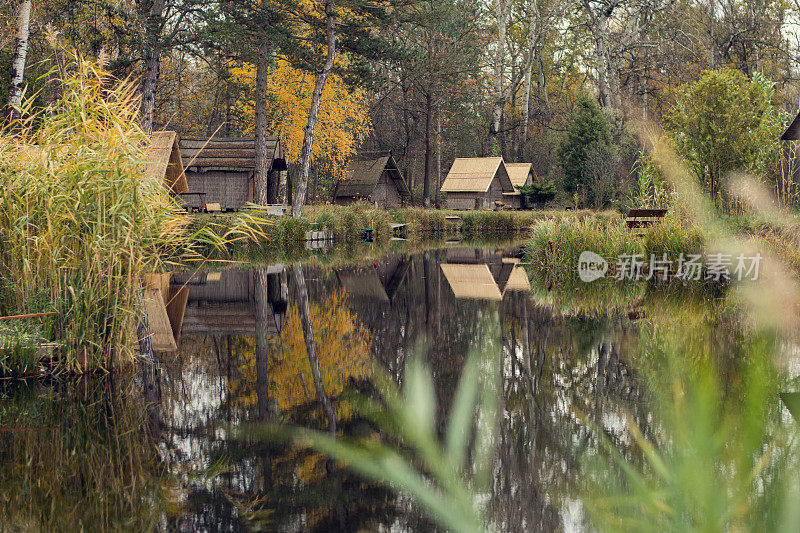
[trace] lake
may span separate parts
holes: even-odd
[[[358,414],[357,397],[374,394],[371,379],[379,371],[402,385],[406,360],[421,356],[430,367],[437,398],[437,427],[443,432],[466,357],[475,347],[490,350],[500,361],[499,421],[490,487],[480,498],[487,503],[491,528],[498,531],[590,531],[584,497],[589,457],[598,455],[600,430],[626,457],[641,458],[626,427],[630,420],[649,438],[661,431],[648,402],[655,371],[641,362],[651,356],[642,333],[653,316],[672,319],[670,334],[698,335],[697,322],[714,322],[724,333],[703,340],[723,376],[740,375],[735,356],[742,334],[737,315],[706,294],[652,294],[652,289],[630,287],[609,296],[585,294],[585,286],[558,292],[545,282],[529,279],[519,246],[480,248],[452,246],[413,254],[395,254],[354,265],[274,265],[212,269],[172,274],[161,279],[160,320],[151,318],[156,354],[154,364],[107,376],[87,376],[72,380],[0,381],[0,476],[2,509],[14,524],[53,529],[74,529],[333,531],[428,531],[436,527],[408,497],[357,476],[325,457],[264,438],[257,424],[276,422],[327,430],[332,414],[339,436],[381,439],[380,433]],[[302,312],[305,293],[318,357],[310,359],[304,340]]]

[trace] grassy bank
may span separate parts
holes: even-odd
[[[582,252],[591,251],[604,258],[612,269],[620,256],[638,254],[642,256],[646,264],[651,256],[662,257],[665,252],[672,261],[677,261],[680,255],[699,254],[702,250],[702,239],[699,230],[674,218],[665,218],[662,222],[648,227],[642,236],[633,235],[626,227],[621,217],[611,218],[604,216],[590,216],[577,219],[563,218],[539,222],[531,229],[531,237],[525,251],[534,271],[553,282],[578,282],[577,266]]]
[[[256,209],[229,215],[194,215],[189,229],[191,234],[202,234],[205,228],[223,236],[234,228],[250,227],[254,230],[249,235],[239,234],[230,239],[231,244],[222,255],[210,248],[204,254],[219,259],[249,260],[255,258],[280,261],[297,260],[315,254],[304,249],[303,238],[307,231],[326,229],[333,232],[335,245],[350,255],[358,257],[365,248],[360,235],[362,229],[373,228],[373,248],[387,250],[392,237],[391,223],[407,224],[406,237],[413,247],[424,243],[442,241],[449,237],[456,237],[469,242],[500,239],[509,240],[525,237],[535,223],[553,220],[579,220],[591,216],[601,220],[611,220],[620,215],[609,212],[593,214],[589,211],[522,211],[510,212],[436,210],[416,208],[403,208],[391,210],[380,209],[366,203],[358,203],[347,206],[322,205],[306,207],[302,218],[282,217],[265,217]],[[460,221],[447,221],[447,216],[459,216]],[[253,223],[253,216],[262,223]]]

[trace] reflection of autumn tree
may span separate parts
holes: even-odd
[[[318,302],[310,304],[311,325],[314,332],[321,376],[324,389],[331,398],[339,396],[350,379],[359,379],[367,376],[370,365],[371,336],[368,330],[362,325],[346,303],[344,290],[338,289],[322,297]],[[274,396],[282,411],[315,400],[313,374],[308,358],[299,311],[297,305],[290,305],[281,335],[270,339],[271,352],[275,358],[272,374]]]
[[[344,291],[338,288],[322,296],[316,301],[310,303],[311,323],[316,341],[321,377],[324,388],[330,398],[335,399],[343,392],[349,380],[358,380],[367,376],[370,366],[371,335],[349,308]],[[267,338],[266,354],[269,366],[268,373],[270,400],[276,402],[278,412],[284,414],[316,400],[312,371],[309,363],[298,306],[294,303],[288,307],[281,334]],[[241,380],[234,378],[229,384],[232,399],[244,407],[257,406],[256,375],[256,350],[254,338],[237,338],[236,362]],[[337,406],[337,414],[347,416],[349,408]]]

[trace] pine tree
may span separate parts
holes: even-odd
[[[586,95],[579,95],[576,100],[566,137],[560,145],[557,153],[558,162],[564,173],[563,187],[567,192],[574,193],[579,187],[586,186],[587,172],[592,149],[611,149],[611,136],[608,124],[603,113],[595,101]]]

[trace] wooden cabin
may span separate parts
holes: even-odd
[[[532,163],[505,163],[509,178],[514,188],[514,192],[503,192],[504,204],[515,209],[519,209],[523,207],[522,196],[517,187],[531,185],[533,182],[533,176]]]
[[[148,178],[162,180],[165,186],[171,193],[176,194],[188,192],[188,187],[180,152],[177,133],[172,131],[158,131],[151,134],[149,144],[145,150],[145,158],[146,162],[145,173]]]
[[[182,137],[179,141],[180,153],[190,191],[206,193],[206,204],[219,203],[221,210],[235,210],[254,200],[255,137],[215,137],[211,138],[191,137]],[[280,140],[276,137],[269,137],[267,141],[267,154],[270,173],[284,171],[288,168]],[[189,198],[187,203],[194,208],[199,205],[199,198]]]
[[[349,162],[345,171],[345,177],[336,184],[333,197],[335,204],[346,205],[360,200],[364,200],[384,208],[391,208],[400,207],[410,195],[410,190],[398,169],[395,161],[390,153],[371,153],[362,155],[358,158]]]
[[[473,209],[490,210],[506,203],[504,193],[514,193],[515,189],[511,183],[507,169],[501,157],[489,157],[485,158],[459,158],[455,160],[441,187],[441,192],[446,194],[447,208],[468,210]]]

